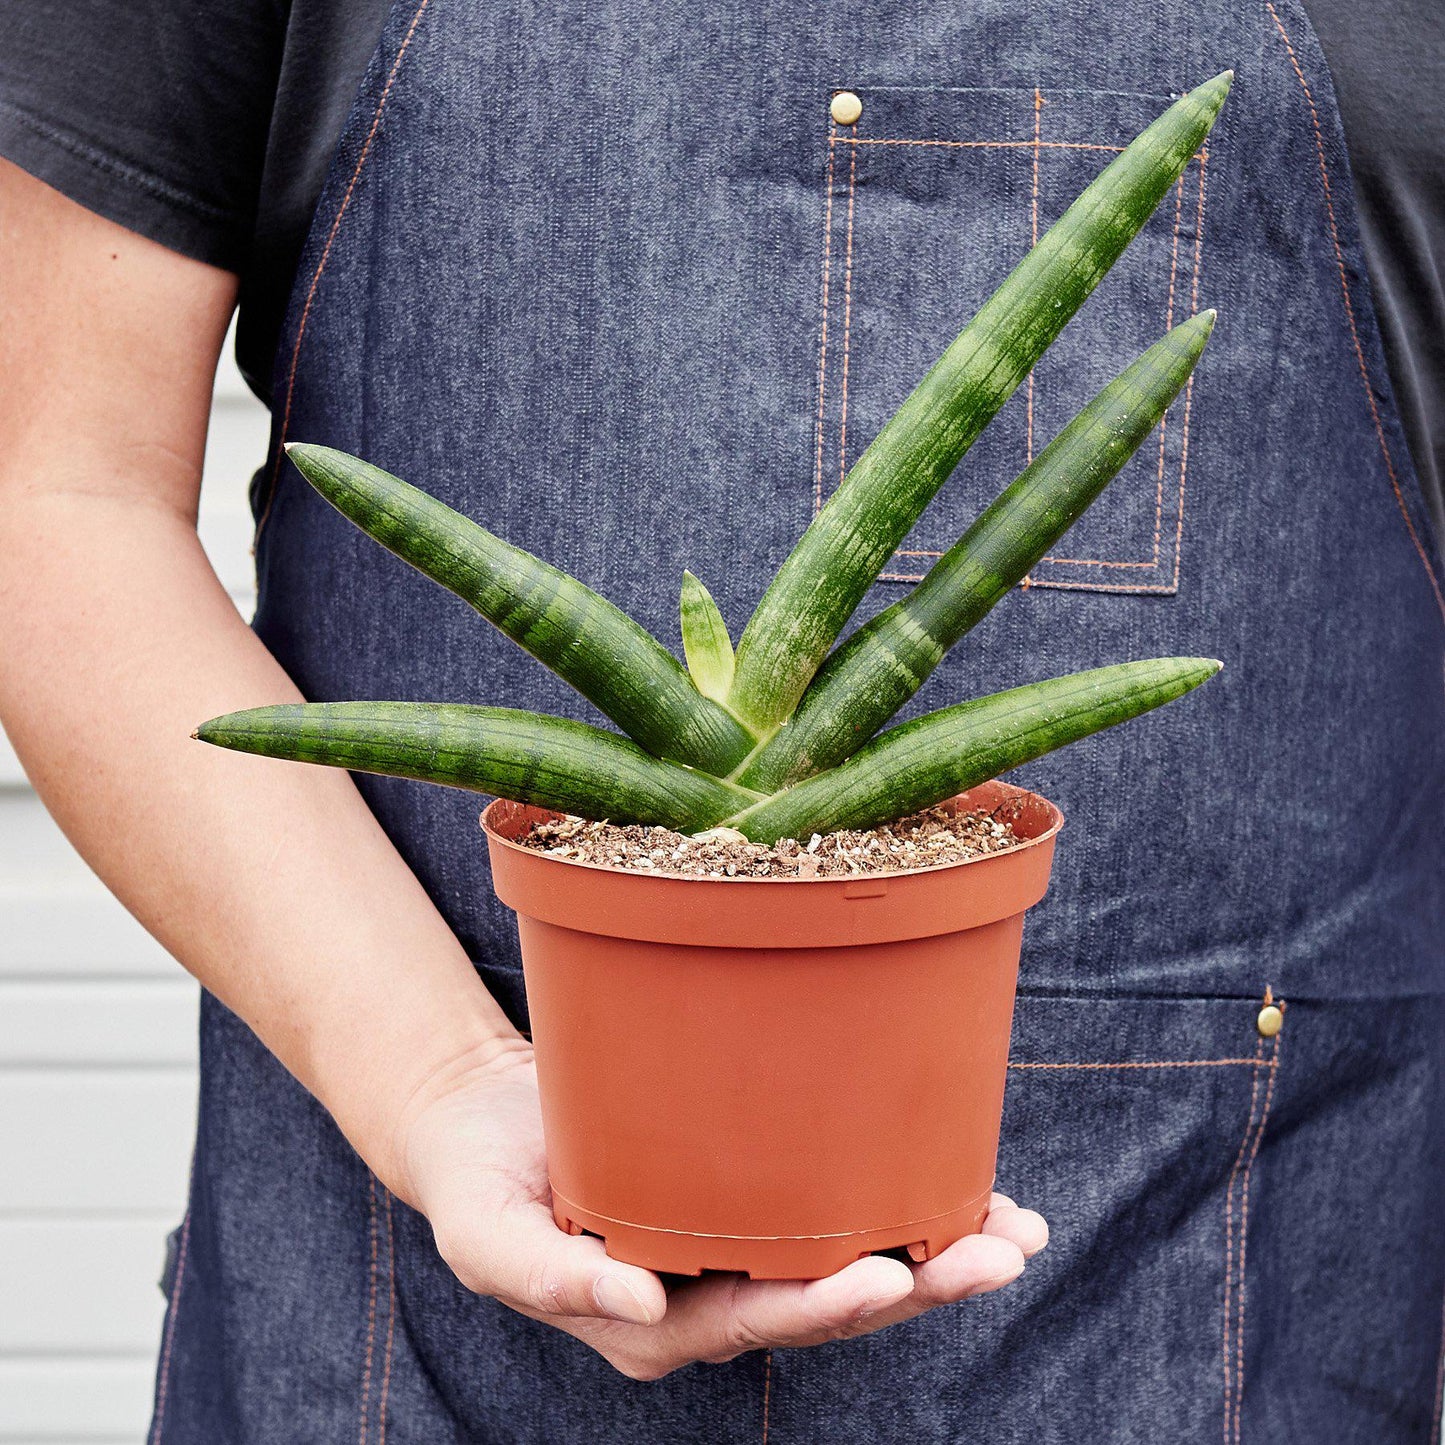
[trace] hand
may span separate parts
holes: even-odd
[[[1015,1279],[1048,1239],[1045,1220],[996,1193],[982,1234],[962,1239],[932,1260],[914,1266],[881,1256],[868,1256],[817,1282],[754,1281],[737,1274],[710,1274],[668,1289],[655,1272],[609,1259],[599,1238],[567,1235],[553,1221],[532,1049],[521,1038],[471,1065],[463,1065],[416,1102],[398,1135],[397,1149],[406,1171],[406,1194],[430,1220],[442,1258],[466,1287],[580,1338],[633,1380],[655,1380],[694,1361],[723,1362],[754,1349],[817,1344],[868,1333],[932,1309],[999,1288]]]

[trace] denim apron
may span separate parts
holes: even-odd
[[[1068,815],[1051,892],[1028,924],[999,1168],[1000,1185],[1050,1218],[1054,1241],[1015,1287],[851,1343],[746,1356],[637,1385],[573,1339],[462,1289],[437,1257],[425,1220],[386,1194],[322,1112],[231,1014],[205,1000],[200,1124],[191,1199],[171,1275],[152,1438],[165,1442],[1023,1442],[1416,1442],[1438,1421],[1444,1255],[1441,1061],[1445,947],[1445,616],[1439,556],[1389,391],[1330,78],[1297,0],[1159,6],[1146,0],[990,0],[975,4],[721,0],[703,7],[398,0],[366,76],[318,209],[277,361],[275,438],[324,442],[373,459],[595,586],[672,643],[683,566],[703,576],[735,631],[823,499],[939,351],[1086,181],[1181,89],[1233,64],[1238,80],[1216,130],[1146,229],[940,494],[864,604],[869,612],[895,599],[1090,394],[1169,326],[1209,304],[1222,319],[1193,383],[1105,496],[933,676],[919,708],[1075,669],[1157,654],[1217,654],[1227,670],[1190,701],[1019,771]],[[448,699],[590,714],[558,680],[334,513],[275,453],[257,484],[259,633],[310,698]],[[526,1026],[514,924],[491,896],[475,796],[368,776],[362,791],[516,1023]],[[836,88],[862,98],[856,126],[829,119]],[[1268,1000],[1284,1011],[1278,1033],[1259,1026]]]

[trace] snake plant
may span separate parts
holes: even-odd
[[[487,706],[390,702],[290,704],[237,712],[203,723],[196,735],[207,742],[252,753],[443,783],[596,818],[667,826],[689,834],[725,825],[760,843],[887,821],[933,804],[1031,759],[1175,699],[1210,677],[1220,664],[1196,657],[1138,661],[1057,678],[957,704],[881,732],[956,642],[1048,552],[1156,426],[1198,361],[1214,322],[1207,310],[1174,327],[1093,398],[909,593],[835,645],[868,588],[958,462],[1168,193],[1203,142],[1230,88],[1228,71],[1182,97],[1107,166],[1014,270],[909,395],[816,516],[760,600],[734,651],[724,619],[701,581],[685,572],[680,599],[684,665],[629,616],[569,575],[509,544],[420,490],[364,461],[322,446],[290,444],[288,457],[327,500],[382,545],[457,595],[592,702],[622,734],[562,718]]]

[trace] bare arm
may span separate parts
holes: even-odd
[[[486,991],[460,946],[345,774],[201,748],[189,736],[200,719],[252,705],[296,699],[296,688],[235,611],[194,534],[213,370],[235,299],[235,277],[183,258],[93,216],[0,160],[0,714],[41,796],[81,853],[136,916],[202,983],[233,1009],[328,1110],[383,1183],[430,1218],[441,1253],[465,1285],[581,1338],[629,1375],[652,1379],[693,1360],[724,1360],[751,1348],[807,1344],[862,1333],[1009,1282],[1045,1241],[1044,1221],[998,1195],[983,1235],[965,1239],[922,1266],[871,1257],[816,1283],[746,1281],[719,1275],[666,1292],[656,1274],[608,1259],[598,1239],[564,1235],[552,1221],[532,1052]]]
[[[213,372],[237,292],[234,276],[186,259],[93,215],[0,161],[0,675],[0,715],[39,793],[79,851],[142,923],[209,989],[236,1011],[333,1115],[358,1149],[403,1198],[413,1194],[389,1133],[415,1089],[452,1065],[521,1041],[482,985],[463,951],[344,773],[277,765],[201,747],[189,739],[199,720],[234,708],[299,697],[293,684],[236,612],[198,544],[195,523]]]

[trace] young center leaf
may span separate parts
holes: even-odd
[[[681,633],[688,670],[699,693],[719,703],[726,702],[734,671],[734,653],[726,624],[709,591],[691,571],[685,571],[680,599]]]

